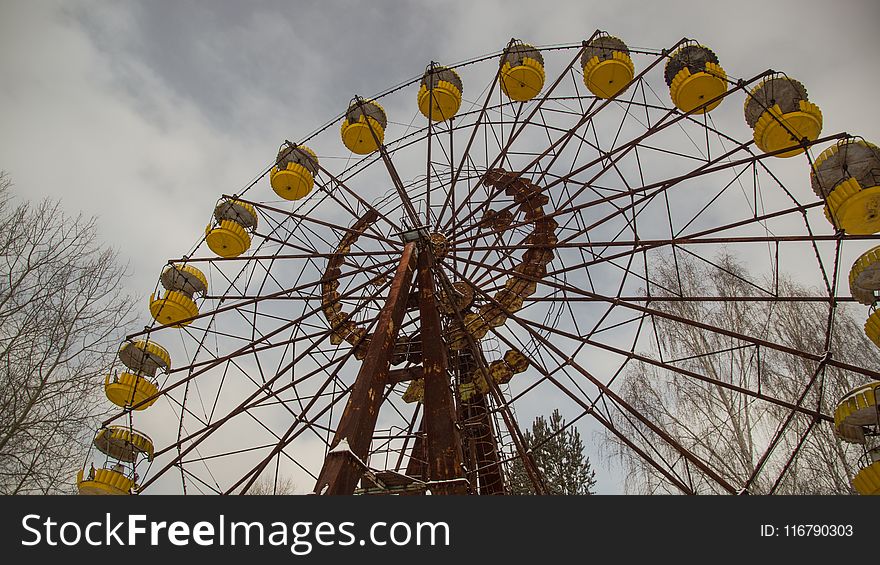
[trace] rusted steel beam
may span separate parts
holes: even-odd
[[[428,461],[428,470],[433,492],[437,494],[467,494],[467,482],[464,478],[462,461],[461,440],[456,423],[455,410],[451,392],[447,361],[446,347],[441,337],[441,328],[433,275],[433,256],[429,249],[423,249],[418,258],[418,274],[420,294],[420,310],[424,387],[424,416]]]
[[[187,376],[167,386],[152,396],[128,408],[118,412],[104,421],[101,426],[107,426],[115,420],[125,417],[132,411],[162,395],[167,395],[172,390],[208,371],[233,358],[296,342],[303,339],[310,339],[312,344],[288,365],[278,371],[272,380],[263,384],[260,390],[268,390],[272,383],[277,379],[296,362],[303,358],[331,333],[332,328],[322,332],[311,334],[307,337],[281,341],[273,344],[268,340],[320,311],[319,306],[305,313],[300,317],[290,321],[246,345],[229,354],[211,360],[173,368],[169,373],[186,372]],[[346,292],[341,298],[347,298],[351,293],[358,292],[370,283],[366,282]],[[144,333],[149,334],[150,329],[136,334],[131,334],[125,339],[130,339]],[[191,435],[194,437],[207,430],[203,429]],[[298,287],[281,292],[293,292],[302,287]],[[362,303],[356,310],[362,310],[367,303]],[[255,346],[262,343],[270,344],[260,348]],[[154,455],[159,455],[165,450],[160,450]],[[304,286],[312,286],[318,283],[310,283]],[[199,315],[209,316],[210,312]],[[234,308],[234,305],[223,309]]]
[[[468,158],[472,144],[476,138],[480,125],[487,112],[488,108],[501,74],[501,68],[500,64],[492,83],[487,92],[483,103],[476,120],[473,124],[469,138],[461,157],[460,162],[452,177],[446,197],[437,217],[437,224],[439,226],[445,212],[454,198],[456,184],[463,170]],[[510,39],[505,50],[509,49],[514,43],[514,38]]]
[[[494,424],[490,416],[488,401],[485,395],[479,391],[478,363],[475,356],[479,354],[465,348],[449,358],[456,368],[459,383],[471,385],[470,394],[460,394],[458,409],[458,418],[463,442],[462,446],[471,494],[490,495],[506,494]]]
[[[260,404],[264,400],[260,397],[254,404],[253,400],[270,391],[277,396],[285,389],[295,387],[298,379],[301,383],[309,377],[319,373],[324,368],[329,368],[329,364],[297,379],[279,388],[272,388],[274,383],[319,345],[333,330],[329,327],[323,335],[316,339],[291,361],[278,369],[275,376],[268,380],[238,406],[224,416],[184,438],[179,437],[177,441],[156,452],[155,457],[176,448],[179,453],[155,475],[142,484],[143,489],[171,468],[183,461],[183,457],[211,435],[222,427],[224,423],[236,416]],[[291,436],[296,425],[304,420],[306,414],[316,403],[330,383],[335,381],[339,368],[346,363],[353,354],[359,342],[339,359],[337,368],[328,376],[302,410],[275,449],[258,465],[260,472],[274,456],[299,434],[302,430]],[[328,410],[349,391],[350,387],[333,400],[318,414],[311,420],[310,425]],[[355,308],[355,312],[363,308],[366,303],[362,303]],[[254,479],[260,474],[247,474]],[[253,481],[250,481],[245,488],[249,488]],[[188,442],[186,448],[181,447]]]
[[[831,355],[827,355],[825,360],[819,362],[810,379],[799,396],[795,407],[791,409],[786,418],[776,431],[768,446],[764,451],[750,474],[743,487],[746,491],[750,488],[760,473],[763,469],[765,464],[775,449],[787,430],[789,425],[795,416],[819,376],[824,373],[826,361]],[[808,431],[812,429],[814,423],[820,420],[817,416],[813,416]],[[798,450],[792,451],[789,463],[792,461]],[[798,445],[799,450],[802,440]],[[776,483],[772,488],[776,489]],[[785,469],[787,469],[788,464],[787,462]],[[833,424],[833,419],[829,419]]]
[[[429,90],[428,94],[430,103],[428,105],[427,147],[426,170],[425,210],[425,221],[424,225],[431,226],[431,195],[432,159],[433,119],[434,83],[436,82],[432,79],[428,81]],[[429,68],[433,71],[436,64],[432,60]]]
[[[561,359],[566,359],[568,365],[587,379],[605,395],[640,421],[654,433],[674,448],[686,459],[732,494],[737,491],[733,486],[706,463],[686,448],[665,430],[635,409],[624,399],[618,395],[607,385],[587,370],[550,341],[541,335],[494,299],[490,298],[491,302],[503,310],[509,318],[515,321],[537,341],[544,345],[546,349],[553,353]],[[493,329],[495,335],[501,336]]]
[[[388,385],[394,385],[400,383],[423,378],[423,370],[421,366],[413,366],[400,369],[394,369],[389,371],[388,376]]]
[[[479,265],[500,273],[510,274],[525,279],[530,280],[554,289],[591,299],[596,302],[602,302],[650,315],[724,335],[728,337],[779,351],[788,354],[817,362],[823,360],[825,354],[806,352],[781,344],[739,333],[699,321],[689,319],[666,312],[623,300],[614,296],[607,296],[588,291],[566,283],[561,283],[545,278],[538,278],[523,274],[501,267],[493,267],[483,264]],[[880,371],[870,369],[831,359],[826,364],[841,369],[857,373],[874,378],[880,378]]]
[[[794,403],[741,386],[701,374],[676,365],[655,359],[624,349],[616,347],[588,338],[580,338],[588,345],[603,349],[639,362],[651,365],[708,383],[708,384],[729,390],[755,398],[825,421],[833,423],[833,417],[815,410],[811,410]],[[572,333],[564,337],[572,337]]]
[[[424,415],[420,420],[418,431],[412,448],[409,454],[409,458],[406,470],[406,475],[413,478],[423,481],[427,481],[427,461],[428,457],[427,452],[427,447],[425,439],[425,419]],[[424,491],[412,493],[403,493],[406,494],[424,494]]]
[[[308,252],[310,253],[265,255],[243,255],[236,257],[223,257],[215,256],[193,257],[182,257],[170,260],[171,263],[223,262],[242,261],[240,262],[250,261],[290,259],[312,259],[332,257],[336,253],[332,252],[319,253],[321,252]],[[351,251],[346,255],[350,257],[360,257],[383,256],[395,255],[399,254],[399,248],[393,248],[374,251]],[[880,239],[880,235],[873,238]]]
[[[824,357],[818,364],[811,379],[804,389],[797,402],[798,408],[804,402],[809,391],[813,388],[813,384],[820,378],[819,391],[819,398],[816,407],[817,411],[821,409],[822,403],[824,379],[827,362],[832,356],[832,331],[836,304],[832,302],[826,324],[824,346],[826,352]],[[748,488],[755,479],[785,433],[795,415],[795,410],[791,410],[778,430],[775,436],[759,461],[744,487]],[[791,454],[768,494],[773,494],[800,450],[804,442],[812,429],[820,419],[814,416],[807,429],[801,436],[796,448]],[[835,255],[833,280],[837,282],[840,259],[840,242],[838,242]]]
[[[490,245],[472,246],[475,251],[515,251],[525,249],[568,248],[627,247],[640,248],[635,251],[643,251],[639,246],[651,246],[711,244],[748,243],[834,241],[855,241],[876,240],[880,239],[880,234],[855,235],[842,233],[827,235],[761,236],[696,238],[689,236],[661,239],[619,240],[582,241],[566,243],[556,243],[508,245]],[[191,262],[198,260],[215,260],[211,259],[187,259]],[[380,252],[361,253],[378,255]],[[384,255],[389,251],[383,251]]]
[[[748,140],[694,169],[678,176],[647,184],[600,198],[589,198],[583,203],[574,205],[574,199],[607,171],[608,167],[604,167],[585,182],[577,181],[581,187],[563,203],[557,205],[555,211],[546,213],[547,217],[555,217],[578,212],[582,210],[622,199],[627,199],[628,204],[608,216],[601,218],[591,225],[564,239],[559,243],[567,243],[573,238],[607,221],[612,217],[639,204],[652,196],[684,181],[743,165],[749,165],[773,158],[776,154],[786,151],[783,149],[769,153],[754,154],[738,160],[732,160],[733,155],[752,144],[754,140]],[[501,230],[484,231],[479,234],[463,238],[458,237],[469,230],[473,224],[467,221],[485,206],[480,205],[448,231],[450,245],[466,244],[471,241],[496,233]],[[839,133],[819,138],[808,145],[815,146],[848,137],[847,133]],[[617,147],[607,155],[615,154],[622,149],[632,148],[643,138],[650,134],[650,131],[632,142]],[[543,187],[547,191],[557,183],[571,180],[575,173],[567,173]],[[509,224],[505,229],[513,229],[529,224],[529,219]],[[718,232],[717,227],[702,232],[685,236],[693,238],[709,233]],[[517,205],[513,202],[497,211],[514,210]],[[822,200],[799,208],[796,210],[824,204]],[[633,202],[633,196],[654,191]],[[611,164],[615,163],[626,154],[615,156]],[[593,160],[593,164],[601,162],[606,156]],[[683,116],[667,123],[664,127],[676,122]],[[485,201],[491,203],[491,198]]]
[[[548,494],[543,475],[535,463],[531,453],[528,449],[523,435],[498,384],[492,379],[487,379],[489,386],[489,391],[495,403],[496,408],[501,415],[524,465],[527,474],[537,494]],[[471,350],[477,353],[476,360],[480,369],[488,371],[488,364],[472,335],[465,331],[465,338]],[[440,280],[447,295],[452,295],[452,284],[444,271],[439,270]],[[466,326],[461,312],[456,310],[455,315],[456,320],[462,327]]]
[[[588,123],[607,106],[615,102],[616,96],[604,100],[600,103],[591,105],[588,112],[584,114],[578,122],[563,135],[551,143],[542,153],[538,155],[528,164],[516,173],[521,176],[534,167],[545,157],[553,153],[558,156],[580,128]],[[577,168],[565,176],[569,178],[592,167],[606,159],[611,159],[612,164],[623,155],[613,158],[614,154],[623,149],[627,152],[644,138],[652,134],[659,124],[656,124],[643,134],[630,142],[624,144],[588,163]],[[455,232],[457,228],[488,207],[492,199],[488,198],[465,214],[463,208],[465,200],[453,213],[449,222],[443,226],[444,231]],[[666,58],[658,57],[632,79],[630,84],[634,84],[640,80],[655,66]],[[676,43],[669,51],[673,51],[687,40],[683,38]],[[685,118],[688,114],[682,114],[663,128]],[[548,184],[545,189],[565,181],[558,179]],[[574,198],[586,188],[581,188],[573,194]],[[666,117],[675,114],[676,110],[669,110]],[[561,207],[568,205],[572,201],[570,197]],[[514,204],[503,209],[512,209]],[[726,95],[735,89],[731,89]]]
[[[491,169],[504,162],[513,143],[532,121],[552,94],[568,73],[580,59],[588,43],[600,34],[600,30],[596,29],[588,40],[584,41],[571,60],[559,73],[556,79],[531,108],[530,112],[515,131],[512,129],[509,138],[487,168]],[[484,105],[483,111],[474,126],[471,137],[463,155],[461,163],[455,173],[449,191],[449,196],[454,194],[455,184],[463,168],[464,163],[477,132],[481,120],[486,110],[488,102],[492,94],[491,88]],[[482,183],[478,181],[469,191],[463,202],[470,201]],[[438,227],[442,219],[445,210],[450,201],[448,196],[438,216]],[[461,208],[456,208],[453,201],[451,210],[453,214],[447,226],[455,220],[455,214],[460,213]],[[500,82],[500,67],[492,86]],[[594,99],[591,108],[597,103],[599,99]],[[508,48],[513,45],[513,39],[510,40]],[[552,149],[552,146],[542,154],[542,156]],[[523,106],[519,105],[521,111]],[[515,123],[512,128],[516,127]]]
[[[478,479],[477,492],[481,495],[505,495],[504,481],[498,454],[497,440],[493,424],[489,415],[489,409],[486,397],[478,393],[462,403],[465,415],[464,430],[473,448],[475,468]]]
[[[732,494],[736,492],[735,488],[705,463],[688,450],[657,425],[631,406],[622,398],[611,390],[609,386],[602,382],[554,344],[531,327],[534,323],[522,319],[485,292],[477,288],[476,290],[489,302],[507,314],[509,320],[514,321],[536,341],[543,345],[545,349],[565,361],[565,365],[570,366],[587,379],[605,395],[644,424],[653,432],[676,450],[686,459]],[[517,347],[502,334],[493,328],[492,333],[502,342],[512,347]],[[556,385],[564,392],[570,392],[548,374],[547,378]],[[498,385],[492,379],[488,379],[491,390],[496,391]],[[585,402],[576,400],[585,408]]]
[[[724,302],[728,303],[741,302],[808,302],[812,303],[849,302],[855,302],[854,297],[838,296],[831,297],[825,296],[785,296],[767,295],[765,296],[731,296],[727,297],[721,296],[620,296],[619,300],[627,302]],[[530,302],[548,302],[561,301],[561,299],[551,297],[535,298],[529,297]],[[584,297],[573,297],[567,300],[573,302],[592,302],[595,300]]]
[[[399,328],[402,321],[414,271],[414,259],[417,254],[414,241],[405,246],[385,304],[381,312],[365,358],[356,378],[331,446],[315,487],[315,493],[332,495],[353,493],[364,470],[364,462],[367,458],[380,407]],[[339,446],[344,439],[349,447]]]
[[[183,321],[191,321],[200,320],[221,313],[271,299],[316,287],[322,283],[322,278],[311,282],[301,284],[295,287],[280,290],[264,295],[248,299],[242,302],[219,307],[209,311],[202,312],[195,316],[188,318]],[[175,326],[167,325],[157,325],[152,327],[148,326],[143,330],[126,335],[126,340],[132,340],[143,335],[146,335],[159,330]],[[359,271],[355,271],[348,273],[344,273],[341,277],[350,277],[356,275]],[[393,264],[393,259],[373,266],[375,267]],[[365,288],[368,283],[358,285],[358,289]],[[243,350],[250,348],[251,344],[242,347]],[[319,311],[321,309],[316,309],[315,312]]]
[[[404,457],[406,456],[410,440],[411,439],[415,440],[417,438],[416,429],[416,423],[421,422],[420,418],[421,414],[421,405],[417,403],[413,412],[407,429],[404,435],[404,439],[403,444],[398,454],[398,459],[392,470],[399,473],[401,470]]]
[[[255,201],[248,200],[238,197],[239,201],[247,203],[259,209],[267,210],[288,216],[301,222],[306,221],[341,232],[349,233],[356,232],[360,236],[367,237],[387,244],[395,248],[399,248],[401,242],[393,240],[381,235],[366,234],[364,230],[356,230],[349,226],[345,226],[321,220],[310,215],[298,214],[291,211],[280,208]],[[370,223],[383,216],[375,208],[369,207],[366,215],[374,219]],[[359,219],[361,217],[351,212],[355,219]],[[231,199],[234,197],[227,195],[223,195],[224,198]]]
[[[329,171],[319,164],[318,163],[318,168],[321,173],[326,176],[344,191],[355,199],[366,209],[371,210],[375,210],[379,217],[396,230],[400,229],[399,225],[386,215],[382,213],[355,191],[350,188],[340,179],[335,176]],[[329,194],[332,191],[328,190]]]
[[[366,122],[371,135],[378,147],[379,154],[389,173],[393,184],[399,195],[401,204],[406,212],[413,227],[414,228],[419,226],[418,216],[417,212],[401,179],[382,140],[374,129],[368,119]],[[364,99],[356,97],[358,106],[363,110]]]

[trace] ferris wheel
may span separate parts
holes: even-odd
[[[121,409],[97,431],[92,457],[77,478],[80,493],[245,493],[263,476],[291,475],[301,490],[321,494],[506,494],[511,467],[521,465],[535,493],[549,492],[524,433],[531,415],[559,406],[576,421],[584,417],[653,469],[672,490],[697,494],[699,481],[713,484],[712,492],[748,492],[761,475],[777,485],[805,442],[783,447],[770,437],[758,452],[788,464],[758,466],[745,478],[668,433],[618,386],[623,374],[645,365],[749,403],[760,403],[812,422],[805,435],[829,428],[865,454],[851,485],[861,494],[880,494],[877,393],[880,371],[844,361],[833,349],[833,323],[826,324],[820,351],[773,341],[761,330],[743,334],[714,319],[687,318],[661,306],[668,301],[704,303],[720,309],[733,300],[772,304],[803,300],[820,305],[830,320],[839,303],[856,301],[868,307],[867,335],[880,347],[880,315],[874,310],[880,283],[880,248],[868,249],[880,227],[880,149],[846,133],[822,134],[822,112],[795,78],[770,70],[739,79],[709,47],[687,38],[663,49],[635,48],[601,30],[579,43],[538,47],[513,39],[499,52],[446,66],[431,62],[420,76],[370,97],[353,96],[344,113],[312,133],[284,143],[252,184],[218,196],[205,229],[193,230],[195,247],[163,268],[148,307],[154,322],[121,344],[118,369],[105,380],[106,397]],[[805,395],[786,398],[755,383],[719,378],[664,355],[656,321],[695,328],[757,355],[774,354],[809,364],[816,373],[790,375]],[[658,283],[659,265],[675,275],[680,254],[695,257],[709,269],[724,270],[711,257],[723,248],[779,278],[789,276],[817,289],[810,297],[755,285],[752,297],[692,295]],[[820,376],[829,367],[855,374],[860,386],[830,401],[831,411],[803,401],[808,390],[821,396],[836,390]],[[849,274],[839,263],[846,254],[858,256]]]

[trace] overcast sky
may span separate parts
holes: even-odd
[[[600,28],[624,38],[631,46],[664,47],[687,35],[713,47],[732,76],[750,76],[767,68],[782,70],[802,81],[825,114],[825,131],[847,131],[880,140],[880,122],[874,101],[880,80],[875,56],[880,50],[880,3],[870,1],[602,2],[433,1],[429,2],[217,2],[1,2],[0,10],[0,168],[9,172],[21,197],[60,197],[69,210],[99,215],[101,232],[133,266],[132,289],[145,295],[152,289],[159,264],[193,246],[218,194],[243,187],[272,158],[281,139],[296,139],[342,111],[353,93],[370,94],[419,74],[429,60],[458,61],[498,50],[513,36],[541,45],[576,42]]]
[[[0,3],[0,168],[12,175],[19,196],[34,199],[49,196],[62,199],[68,211],[99,215],[101,233],[132,264],[132,289],[146,296],[155,282],[158,265],[192,247],[218,195],[245,186],[274,155],[280,140],[298,138],[342,111],[353,93],[374,93],[419,74],[429,60],[458,61],[498,50],[513,36],[541,45],[576,42],[600,28],[622,37],[632,46],[664,47],[687,35],[713,47],[732,76],[750,76],[767,68],[782,70],[802,81],[825,114],[825,131],[847,131],[880,140],[880,122],[874,100],[880,81],[875,56],[880,50],[880,4],[871,1],[677,2],[516,2],[512,1],[412,2],[90,2],[4,2]]]
[[[688,36],[712,47],[731,76],[751,76],[772,67],[802,81],[824,113],[826,133],[846,131],[880,142],[880,120],[877,110],[880,3],[872,0],[691,2],[547,1],[297,2],[178,2],[0,1],[0,169],[10,173],[18,197],[36,200],[46,196],[62,200],[67,211],[98,216],[101,235],[130,264],[132,276],[127,283],[144,305],[165,260],[185,254],[197,242],[220,193],[234,193],[262,171],[283,139],[298,139],[341,112],[353,94],[371,94],[420,74],[429,61],[455,62],[499,50],[514,36],[538,45],[578,42],[599,28],[623,38],[630,46],[661,48]]]

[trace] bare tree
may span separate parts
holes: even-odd
[[[82,465],[97,425],[97,415],[108,406],[102,395],[103,377],[113,362],[125,326],[131,322],[133,300],[121,290],[125,269],[118,264],[115,252],[100,245],[93,220],[67,216],[58,202],[13,205],[9,177],[0,171],[0,494],[71,492],[75,470]]]
[[[750,493],[807,494],[851,493],[850,479],[856,470],[860,449],[841,443],[835,436],[831,423],[740,392],[647,363],[632,363],[619,387],[622,396],[684,447],[718,472],[725,481]],[[867,378],[794,355],[778,352],[670,319],[656,317],[651,320],[656,346],[645,354],[683,370],[780,399],[825,414],[832,414],[837,401],[851,388],[867,382]],[[841,304],[832,309],[822,301],[777,301],[771,300],[659,301],[651,303],[652,307],[689,320],[704,322],[742,334],[759,337],[806,352],[832,352],[833,358],[864,367],[880,367],[880,353],[864,334],[860,324]],[[682,255],[659,266],[652,276],[652,296],[712,296],[724,299],[756,295],[757,287],[749,281],[745,267],[724,253],[714,261],[715,266]],[[697,493],[722,492],[719,484],[686,463],[675,449],[647,427],[619,411],[612,414],[615,424],[659,460],[665,461]],[[679,491],[653,467],[615,439],[608,438],[627,471],[626,489],[630,492],[650,493]],[[778,294],[788,298],[820,295],[785,279],[779,281]],[[826,345],[826,327],[833,328]]]
[[[264,474],[252,484],[246,493],[248,495],[291,495],[295,494],[296,488],[294,483],[291,478],[283,475],[268,475]]]

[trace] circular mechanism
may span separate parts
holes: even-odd
[[[319,162],[314,152],[306,146],[295,146],[284,143],[280,148],[274,165],[270,172],[270,184],[275,193],[282,198],[293,201],[303,198],[310,193],[314,185],[314,179],[318,172]],[[254,227],[256,227],[256,218],[254,214]]]
[[[767,153],[781,151],[775,155],[781,157],[789,157],[801,154],[806,149],[803,145],[786,151],[780,150],[802,144],[803,140],[816,141],[822,129],[822,113],[816,105],[808,101],[806,88],[799,81],[780,75],[776,75],[762,81],[750,91],[745,103],[744,109],[746,121],[754,131],[754,140],[759,149]]]
[[[852,305],[840,261],[857,259],[849,276],[853,297],[871,305],[877,289],[872,238],[830,225],[820,209],[847,221],[872,193],[873,147],[839,133],[819,139],[819,127],[803,132],[800,121],[822,124],[801,83],[767,70],[721,68],[714,52],[687,40],[660,48],[634,48],[599,30],[584,41],[540,49],[512,39],[505,50],[456,65],[412,68],[413,78],[369,99],[353,97],[337,134],[338,117],[266,158],[270,182],[230,188],[215,209],[212,229],[237,226],[251,238],[225,257],[194,227],[195,250],[169,263],[160,280],[166,292],[150,301],[154,321],[119,351],[129,388],[110,399],[124,408],[103,422],[105,428],[122,424],[146,405],[155,449],[141,479],[144,450],[132,461],[104,462],[93,476],[119,478],[118,492],[244,493],[289,477],[299,491],[320,494],[496,494],[557,492],[526,429],[556,408],[570,430],[604,437],[622,457],[628,483],[660,493],[801,493],[804,485],[826,493],[866,481],[848,474],[873,447],[874,433],[852,414],[835,421],[834,402],[865,382],[880,380],[880,313],[870,315],[866,336],[846,317]],[[745,104],[746,121],[698,115],[730,97]],[[808,465],[805,458],[830,447],[836,465]],[[481,94],[463,106],[460,86]],[[81,490],[113,483],[81,478]],[[767,158],[761,151],[793,155],[787,161]],[[749,438],[750,452],[741,457],[742,438]]]
[[[596,96],[603,99],[612,98],[625,91],[634,76],[634,65],[629,54],[629,50],[624,42],[618,38],[603,33],[586,43],[581,58],[581,65],[583,72],[585,86]]]
[[[504,51],[501,57],[500,84],[502,92],[512,100],[522,102],[529,101],[539,94],[543,86],[545,78],[544,60],[539,50],[532,46],[519,41],[513,41]]]
[[[714,52],[702,45],[692,44],[682,47],[672,54],[665,67],[665,77],[673,102],[680,110],[697,114],[707,113],[717,107],[724,98],[720,98],[727,90],[727,76]]]
[[[461,105],[463,88],[461,80],[455,70],[432,63],[427,69],[422,79],[418,94],[418,107],[423,116],[435,122],[445,121],[455,116]]]
[[[444,288],[439,288],[438,295],[439,307],[442,313],[451,316],[458,312],[464,311],[472,304],[474,297],[474,293],[472,289],[466,281],[457,281],[452,284],[449,292]]]
[[[375,101],[356,98],[351,101],[342,123],[341,132],[343,143],[352,152],[359,155],[366,155],[376,151],[383,142],[385,129],[387,125],[387,117],[382,107]]]
[[[428,235],[428,239],[430,243],[432,253],[435,259],[441,259],[446,256],[448,249],[448,241],[445,235],[439,232],[434,232]]]

